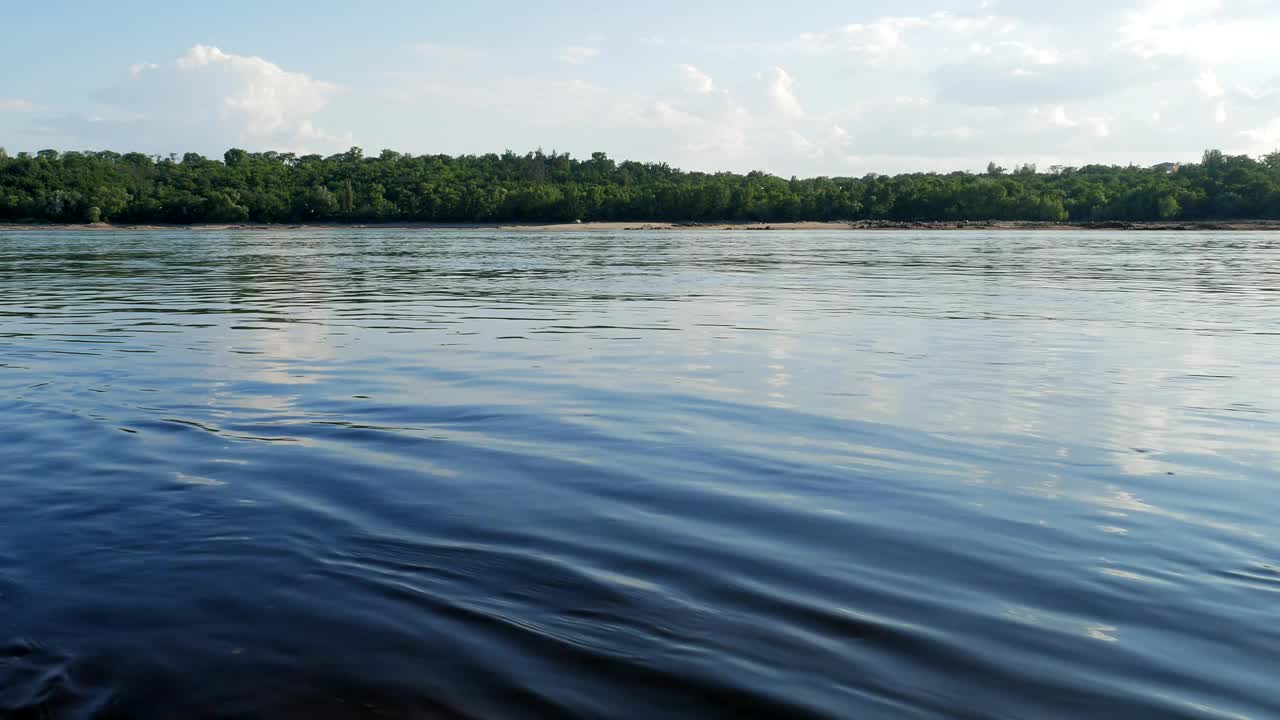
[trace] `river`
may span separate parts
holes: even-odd
[[[21,718],[690,717],[1022,718],[1259,718],[1280,716],[1280,233],[529,231],[326,230],[0,233],[0,716]]]

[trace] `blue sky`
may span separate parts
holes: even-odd
[[[329,154],[357,144],[372,153],[386,147],[414,153],[554,149],[670,162],[686,168],[748,170],[804,175],[982,168],[990,160],[1011,164],[1149,163],[1196,158],[1205,147],[1258,154],[1280,148],[1280,5],[1269,0],[1079,0],[1067,4],[1022,0],[736,3],[653,0],[645,3],[557,2],[227,2],[208,4],[122,0],[115,3],[13,0],[2,9],[5,42],[0,44],[0,145],[11,150],[102,148],[218,155],[229,146]]]

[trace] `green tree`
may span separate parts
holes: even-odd
[[[218,161],[193,153],[163,157],[131,153],[42,150],[36,153],[0,154],[0,219],[83,222],[94,207],[103,221],[190,223],[208,222],[389,221],[418,220],[450,221],[699,220],[883,219],[888,220],[1145,220],[1280,217],[1280,151],[1256,159],[1209,150],[1198,163],[1148,168],[1107,166],[1055,167],[1044,173],[1027,163],[1010,172],[992,162],[985,172],[920,173],[834,178],[781,178],[757,171],[744,174],[684,172],[663,163],[618,162],[599,151],[582,160],[557,152],[414,156],[386,150],[371,158],[355,147],[331,157],[229,149]]]

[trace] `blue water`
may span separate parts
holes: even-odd
[[[1280,235],[1193,233],[496,232],[383,230],[0,232],[0,718],[192,718],[537,717],[1280,718]]]

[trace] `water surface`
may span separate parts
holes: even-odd
[[[1192,233],[468,232],[304,231],[6,232],[0,243],[0,717],[251,718],[461,717],[1260,718],[1280,716],[1280,414],[1280,235]]]

